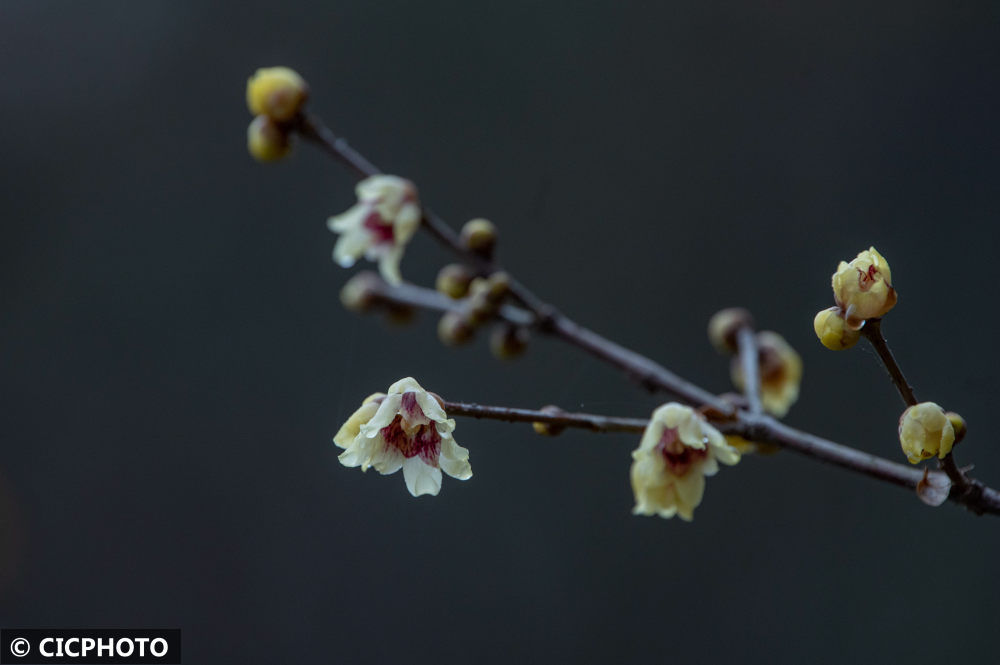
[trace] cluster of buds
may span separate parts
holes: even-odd
[[[413,307],[383,296],[383,291],[386,283],[376,274],[370,271],[362,271],[355,275],[347,281],[340,291],[340,301],[346,309],[360,313],[370,313],[376,311],[382,311],[390,323],[402,325],[411,322],[417,313]]]
[[[861,252],[849,263],[842,260],[832,278],[832,285],[836,306],[821,311],[814,317],[814,330],[823,345],[832,350],[842,350],[854,346],[860,337],[860,331],[866,320],[880,318],[893,308],[897,301],[897,295],[891,281],[891,270],[886,260],[873,246]]]
[[[255,116],[247,131],[247,141],[250,154],[260,162],[270,162],[279,160],[288,154],[291,148],[291,125],[302,109],[309,96],[309,86],[298,73],[286,67],[261,68],[247,81],[246,98],[249,111]]]
[[[437,286],[439,291],[460,302],[460,308],[445,313],[439,321],[438,334],[443,344],[450,346],[458,346],[470,342],[482,326],[497,319],[501,307],[509,294],[510,282],[506,273],[497,272],[485,277],[474,277],[461,287],[457,277],[462,271],[461,266],[452,265],[444,267],[438,277]],[[521,355],[526,348],[529,336],[526,329],[503,321],[498,321],[490,335],[490,349],[495,356],[502,359],[509,359]]]

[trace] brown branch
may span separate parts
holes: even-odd
[[[924,470],[899,463],[789,427],[769,416],[741,412],[736,420],[712,423],[724,434],[737,435],[756,442],[772,443],[812,458],[835,465],[847,470],[898,486],[915,490],[924,477]],[[444,409],[449,416],[463,416],[512,422],[541,422],[562,427],[580,428],[596,432],[618,432],[641,433],[649,422],[645,419],[627,418],[583,413],[553,412],[510,407],[488,406],[471,403],[444,401]],[[951,492],[949,499],[966,506],[974,512],[1000,515],[1000,492],[975,483],[973,492]],[[930,473],[945,475],[938,470]]]
[[[893,355],[881,331],[881,319],[876,318],[867,320],[861,330],[861,334],[868,340],[878,355],[903,400],[909,407],[919,403],[912,388],[907,381]]]

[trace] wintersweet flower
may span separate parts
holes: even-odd
[[[344,268],[353,266],[360,257],[364,256],[369,260],[378,261],[380,273],[390,283],[397,284],[402,281],[399,266],[406,245],[418,228],[422,216],[415,185],[407,180],[396,176],[376,175],[361,181],[356,188],[358,203],[342,214],[329,218],[328,223],[329,228],[340,235],[333,252],[334,261]]]
[[[910,463],[915,464],[935,456],[943,458],[951,451],[956,438],[953,422],[941,407],[932,402],[925,402],[910,407],[903,412],[899,424],[899,437],[903,451]]]
[[[832,284],[836,303],[841,308],[848,326],[856,330],[861,328],[865,320],[884,316],[897,303],[897,295],[891,283],[891,270],[885,258],[871,246],[870,249],[862,252],[850,263],[841,261],[832,278]]]
[[[783,417],[798,398],[803,368],[801,357],[786,341],[781,335],[771,331],[764,331],[757,334],[756,338],[758,347],[761,384],[761,404],[767,412],[778,417]],[[745,389],[742,365],[738,357],[734,357],[731,366],[731,377],[734,385],[741,390]]]
[[[727,443],[725,437],[692,409],[677,403],[668,403],[656,409],[644,433],[639,446],[632,454],[631,482],[636,503],[632,513],[643,515],[658,515],[666,519],[678,515],[687,522],[693,520],[693,511],[702,501],[706,476],[714,475],[718,470],[718,462],[733,466],[740,460],[740,453]]]
[[[466,480],[472,476],[468,450],[458,445],[452,435],[456,422],[448,418],[440,403],[412,378],[407,377],[391,384],[387,394],[377,393],[369,396],[334,436],[334,443],[345,450],[338,458],[347,467],[375,468],[382,475],[392,474],[402,468],[407,488],[413,497],[424,494],[437,495],[441,488],[442,471],[459,480]]]

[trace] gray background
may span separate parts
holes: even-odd
[[[901,460],[894,432],[901,404],[869,349],[826,352],[810,330],[813,312],[830,305],[829,276],[837,263],[874,243],[889,259],[901,300],[884,327],[919,396],[962,412],[971,428],[958,460],[1000,485],[1000,448],[989,424],[996,411],[996,218],[1000,211],[997,4],[924,2],[584,3],[352,2],[313,4],[0,2],[0,200],[4,235],[0,250],[0,622],[5,626],[182,627],[186,663],[303,662],[996,662],[998,522],[951,506],[927,509],[911,494],[788,453],[745,462],[712,478],[694,524],[634,517],[627,473],[635,437],[570,432],[554,440],[536,438],[527,427],[461,420],[455,437],[470,450],[475,477],[465,484],[446,478],[440,497],[413,500],[399,475],[385,478],[340,467],[330,437],[363,397],[408,374],[451,399],[645,416],[659,404],[614,371],[552,340],[535,340],[526,359],[507,365],[490,359],[484,341],[450,351],[437,344],[432,315],[405,330],[342,311],[336,293],[348,275],[331,262],[326,218],[353,203],[352,180],[337,165],[306,145],[280,166],[257,165],[245,153],[244,81],[259,65],[290,64],[313,84],[312,108],[386,170],[416,180],[425,201],[454,223],[485,215],[501,226],[504,264],[567,313],[715,391],[727,390],[727,364],[704,340],[706,319],[719,307],[742,303],[799,349],[806,365],[802,396],[787,422]],[[419,236],[402,264],[407,278],[427,282],[449,255]]]

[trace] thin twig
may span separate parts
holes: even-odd
[[[903,400],[909,407],[918,403],[912,388],[907,381],[893,355],[881,331],[881,319],[868,319],[861,329],[861,333],[870,343],[878,355]]]
[[[760,415],[763,411],[761,399],[761,385],[758,348],[754,331],[750,326],[746,325],[740,328],[737,333],[738,351],[744,379],[744,393],[748,401],[748,407],[751,413]]]
[[[712,423],[722,432],[762,443],[772,443],[805,455],[875,479],[914,490],[924,477],[924,470],[908,466],[786,426],[770,416],[741,413],[737,420]],[[649,420],[582,413],[560,412],[556,413],[520,408],[481,405],[473,403],[445,401],[444,408],[449,416],[463,416],[512,422],[541,422],[564,427],[578,428],[596,432],[621,432],[638,433],[643,432]],[[952,492],[948,499],[964,505],[974,512],[1000,515],[1000,493],[976,483],[972,492]],[[930,474],[944,474],[932,470]]]

